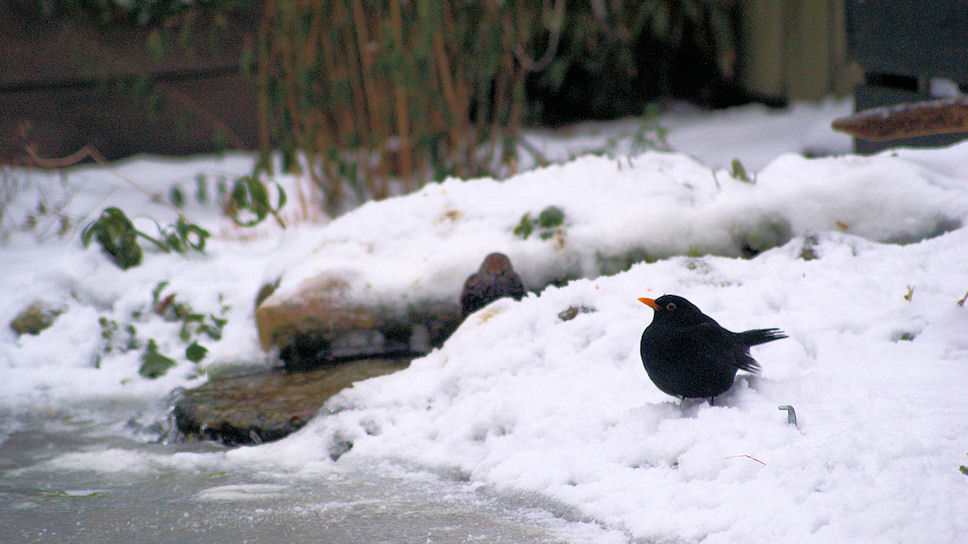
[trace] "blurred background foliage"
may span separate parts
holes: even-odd
[[[253,0],[30,0],[41,15],[48,17],[84,17],[102,26],[151,26],[172,24],[174,18],[190,12],[194,15],[200,12],[207,12],[214,16],[223,16],[246,9],[257,2]]]
[[[306,173],[323,194],[328,213],[338,213],[349,200],[358,202],[411,190],[426,181],[447,176],[505,176],[514,172],[521,127],[643,114],[648,104],[663,97],[683,98],[707,106],[722,106],[745,101],[735,82],[739,28],[737,0],[545,0],[541,1],[489,0],[35,0],[45,15],[86,18],[105,28],[132,26],[165,30],[148,34],[146,55],[161,56],[169,43],[159,37],[175,31],[183,45],[212,39],[212,31],[226,28],[221,22],[239,13],[256,13],[257,26],[248,38],[238,63],[255,84],[259,146],[262,152],[256,174],[272,171],[271,153],[281,151],[283,169]]]

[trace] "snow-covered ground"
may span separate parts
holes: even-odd
[[[258,347],[252,314],[259,286],[283,276],[280,292],[321,269],[342,271],[370,295],[454,293],[487,251],[503,250],[532,284],[574,269],[592,276],[602,257],[640,248],[651,260],[614,275],[579,280],[514,301],[500,300],[470,317],[442,347],[395,374],[363,382],[332,399],[307,427],[281,442],[217,453],[135,454],[101,447],[64,455],[43,462],[63,470],[151,470],[159,466],[272,466],[316,476],[337,465],[391,460],[449,471],[474,485],[546,498],[628,542],[954,542],[968,532],[968,478],[957,470],[968,458],[968,308],[959,304],[968,289],[968,143],[940,150],[897,150],[870,157],[848,155],[850,141],[829,131],[829,120],[850,110],[844,102],[778,111],[749,107],[709,114],[675,112],[660,120],[676,153],[629,153],[635,144],[616,135],[635,131],[636,122],[581,126],[568,135],[533,134],[531,145],[556,162],[608,144],[615,155],[583,157],[497,182],[449,180],[404,197],[367,205],[328,224],[299,221],[284,230],[270,224],[248,231],[231,226],[212,203],[187,197],[186,216],[213,232],[204,254],[181,256],[147,251],[143,265],[122,272],[95,247],[81,248],[77,228],[107,205],[118,205],[147,229],[147,217],[170,223],[177,214],[128,182],[165,194],[174,183],[190,194],[200,172],[209,182],[250,169],[249,155],[174,161],[140,157],[111,167],[83,167],[59,175],[7,170],[3,190],[14,192],[1,219],[5,239],[0,247],[0,408],[6,413],[63,410],[84,399],[163,399],[172,388],[202,383],[207,369],[224,364],[272,365]],[[653,387],[641,365],[637,342],[652,313],[636,297],[680,293],[731,330],[780,326],[790,338],[752,349],[764,370],[742,379],[714,405],[674,400]],[[226,320],[221,340],[198,337],[209,353],[199,365],[186,360],[179,325],[152,313],[152,290],[165,281],[159,293]],[[140,350],[125,351],[101,334],[111,322],[135,327],[138,340],[153,339],[178,365],[155,381],[138,375]],[[5,325],[31,301],[47,300],[64,310],[51,328],[36,336],[17,337]],[[511,231],[526,211],[535,214],[549,204],[565,210],[563,231],[549,239],[516,237]],[[751,239],[771,248],[752,259],[734,257]],[[755,183],[732,178],[726,170],[739,158]],[[788,425],[779,404],[796,407],[799,426]],[[790,153],[838,153],[833,157],[807,159]],[[583,309],[570,321],[558,316],[570,306]],[[297,179],[279,178],[293,192]]]

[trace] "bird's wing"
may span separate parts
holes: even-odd
[[[507,281],[509,295],[516,300],[519,300],[525,296],[526,291],[522,282],[517,274],[512,273],[508,276]]]
[[[756,373],[760,368],[758,363],[749,355],[749,347],[740,342],[736,334],[722,327],[710,319],[710,322],[704,323],[688,329],[695,329],[688,333],[696,342],[692,345],[696,346],[694,355],[708,364],[718,366],[727,365],[737,369]]]

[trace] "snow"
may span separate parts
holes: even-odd
[[[221,453],[144,454],[113,450],[73,453],[47,462],[68,470],[144,470],[152,464],[209,465],[219,459],[242,466],[267,465],[316,474],[341,464],[391,460],[456,472],[470,484],[545,497],[637,542],[953,542],[968,532],[968,479],[957,470],[968,451],[968,308],[957,303],[968,292],[968,143],[932,150],[891,150],[872,157],[852,156],[844,139],[823,128],[850,106],[832,101],[778,112],[751,107],[710,114],[674,112],[664,117],[675,152],[639,151],[566,159],[577,150],[601,145],[610,127],[583,126],[568,138],[535,133],[535,146],[558,163],[504,180],[445,180],[409,195],[366,205],[326,224],[292,220],[285,231],[268,223],[249,231],[233,228],[213,205],[190,201],[184,213],[214,233],[204,253],[184,256],[147,251],[142,265],[122,272],[96,248],[81,248],[75,229],[108,205],[119,205],[130,214],[170,223],[177,215],[120,176],[164,195],[174,182],[186,189],[200,171],[211,177],[244,173],[252,166],[246,154],[172,161],[141,157],[114,166],[71,169],[64,178],[35,171],[6,171],[13,196],[0,220],[7,237],[1,248],[0,322],[7,323],[26,305],[41,298],[65,306],[54,326],[33,338],[0,329],[0,408],[8,413],[67,406],[85,399],[164,398],[173,388],[203,383],[206,371],[226,364],[272,365],[257,343],[252,313],[259,286],[283,278],[274,298],[295,292],[302,282],[323,271],[349,278],[353,294],[376,302],[454,297],[488,251],[504,250],[532,289],[558,277],[586,277],[515,300],[499,300],[469,317],[445,344],[400,372],[359,383],[328,401],[319,417],[283,441]],[[779,326],[790,338],[752,348],[763,372],[743,375],[715,404],[673,399],[655,388],[641,366],[637,342],[652,313],[635,298],[666,293],[682,294],[730,330]],[[221,340],[199,339],[211,352],[199,366],[185,359],[178,325],[150,312],[152,288],[167,280],[164,292],[206,314],[223,312],[228,321]],[[140,339],[152,338],[178,365],[156,381],[140,377],[138,351],[102,353],[100,317],[135,326]],[[552,239],[516,237],[512,231],[525,213],[535,215],[550,204],[565,211],[565,223]],[[74,231],[57,237],[59,216],[35,210],[40,200],[57,204]],[[734,156],[742,160],[755,183],[734,179],[727,171]],[[607,269],[629,252],[650,258],[624,271]],[[809,160],[793,153],[818,149],[842,155]],[[779,404],[795,406],[799,425],[789,425]],[[224,489],[257,500],[266,490]],[[335,462],[329,454],[348,441],[353,447]],[[299,188],[299,178],[278,177],[289,192]],[[746,245],[764,250],[752,259],[740,258]],[[572,320],[558,317],[568,307],[583,308]],[[37,215],[33,228],[20,228],[30,214]]]

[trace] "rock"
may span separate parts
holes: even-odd
[[[286,373],[279,370],[247,375],[214,378],[202,386],[183,392],[174,407],[175,425],[181,434],[191,439],[214,440],[229,445],[256,444],[280,439],[297,430],[312,419],[326,400],[357,381],[398,371],[409,366],[409,359],[365,359],[343,363],[334,367],[303,373]]]
[[[296,295],[281,300],[270,295],[256,310],[256,322],[260,341],[264,349],[274,346],[286,346],[310,331],[318,331],[319,340],[332,342],[339,334],[358,329],[372,329],[377,322],[371,309],[351,302],[346,295],[348,283],[338,278],[326,276],[306,281],[300,286]]]
[[[278,348],[287,369],[300,370],[330,366],[341,359],[368,356],[383,356],[397,354],[420,354],[441,343],[458,325],[457,293],[451,302],[429,301],[412,301],[407,305],[389,306],[369,305],[353,300],[349,293],[348,282],[333,276],[327,275],[302,282],[294,292],[286,296],[270,295],[256,310],[255,318],[261,344],[264,349]]]
[[[56,319],[64,310],[62,308],[40,301],[31,304],[17,315],[9,324],[10,328],[20,335],[26,334],[37,335],[42,331],[50,327]]]
[[[572,305],[557,314],[558,318],[562,321],[569,321],[573,319],[581,313],[589,313],[595,310],[583,305],[576,306]]]

